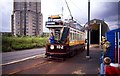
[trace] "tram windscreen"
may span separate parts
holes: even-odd
[[[55,40],[58,40],[56,41],[60,40],[60,30],[59,29],[55,29]]]

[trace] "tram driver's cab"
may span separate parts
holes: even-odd
[[[54,40],[54,44],[59,44],[60,42],[61,36],[62,28],[50,28],[50,34],[53,33],[53,36],[50,35],[49,39],[49,41],[51,37],[55,38],[52,40]],[[49,43],[51,43],[50,41]]]
[[[57,44],[61,43],[61,39],[64,28],[65,27],[61,18],[59,15],[53,15],[49,17],[48,16],[48,21],[46,21],[46,26],[49,30],[50,35],[51,33],[52,32],[54,36],[55,44]]]

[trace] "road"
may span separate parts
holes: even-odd
[[[32,49],[19,51],[20,50],[13,52],[2,53],[2,64],[5,65],[3,64],[8,64],[17,62],[28,59],[33,58],[36,56],[40,55],[45,53],[45,48],[40,48],[36,49]]]
[[[75,56],[71,58],[66,59],[66,61],[59,60],[53,59],[47,59],[43,57],[36,57],[28,60],[13,64],[9,65],[6,65],[2,66],[3,70],[2,69],[3,74],[97,74],[99,73],[98,69],[99,67],[100,55],[101,49],[97,47],[91,47],[90,50],[90,54],[91,58],[90,59],[86,59],[86,51],[82,52],[80,52]]]

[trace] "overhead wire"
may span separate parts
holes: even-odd
[[[80,12],[82,11],[78,10],[77,9],[82,9],[80,8],[71,0],[70,0],[66,2],[68,3],[68,5],[71,3],[75,6],[74,7],[78,8],[76,9],[76,10]],[[72,16],[74,20],[78,22],[80,24],[82,24],[79,20]],[[68,11],[70,11],[70,15],[72,15],[72,12],[71,14],[72,11],[71,12],[69,8]],[[63,1],[63,0],[62,1],[63,5],[64,4],[66,0]],[[79,17],[79,18],[84,19],[86,18]],[[70,7],[71,6],[69,6],[69,7]],[[67,7],[68,7],[68,6],[67,6]]]
[[[81,22],[80,22],[72,16],[71,10],[70,9],[68,5],[68,2],[65,0],[63,1],[66,3],[69,13],[70,11],[70,15],[73,21],[73,18],[75,20],[81,24]],[[70,0],[69,1],[70,3]]]
[[[82,8],[79,8],[72,0],[68,1],[71,2],[76,8],[80,9]],[[84,19],[86,18],[79,17],[79,18]],[[82,12],[80,11],[76,9],[77,11]],[[78,21],[77,18],[76,20]],[[79,22],[81,23],[80,20]]]

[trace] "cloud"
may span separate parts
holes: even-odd
[[[98,19],[103,20],[103,19],[107,22],[108,22],[109,25],[112,25],[110,26],[111,30],[113,28],[117,28],[118,26],[118,1],[120,0],[111,0],[109,1],[105,0],[107,1],[103,0],[91,0],[91,4],[90,2],[91,6],[90,8],[91,10],[91,20],[94,19]],[[88,15],[88,3],[87,1],[89,0],[77,0],[71,1],[73,0],[67,0],[69,7],[74,18],[78,20],[81,24],[83,24],[87,23],[88,19],[87,21]],[[63,4],[64,8],[64,12],[67,12],[64,14],[67,18],[69,14],[70,15],[67,6],[66,8],[66,4]],[[62,4],[61,3],[57,3],[57,0],[56,1],[57,5],[55,5],[53,4],[54,7],[58,8],[57,10],[59,9],[60,11],[60,5],[62,8]],[[55,12],[52,14],[56,14]],[[52,3],[53,0],[51,0]],[[51,10],[53,10],[52,8]],[[44,13],[43,14],[44,16]]]
[[[91,18],[94,19],[95,18],[103,20],[104,19],[106,23],[107,21],[107,25],[108,24],[110,29],[112,30],[113,29],[118,28],[118,20],[119,22],[118,18],[118,14],[119,16],[118,11],[118,2],[94,2],[94,4],[93,5],[98,7],[95,7],[91,8]]]
[[[102,19],[100,20],[104,19],[106,22],[110,23],[111,27],[115,27],[117,26],[111,26],[113,25],[118,25],[118,4],[116,3],[120,0],[108,0],[110,1],[106,0],[90,0],[91,2],[91,19]],[[42,4],[41,3],[42,10],[41,10],[43,14],[43,30],[45,31],[47,30],[48,32],[48,29],[45,28],[45,21],[47,21],[47,18],[49,15],[60,14],[62,13],[62,7],[64,7],[64,12],[63,12],[65,17],[67,18],[70,14],[64,0],[41,0]],[[81,24],[85,24],[87,22],[88,8],[87,3],[88,5],[87,1],[89,0],[67,0],[71,11],[74,18],[78,20]],[[2,13],[1,12],[2,20],[1,18],[2,24],[2,31],[10,31],[11,29],[11,17],[13,6],[13,0],[2,0],[0,3],[1,8],[0,6],[0,8]],[[112,25],[111,24],[112,22]]]
[[[98,7],[93,7],[93,10],[91,7],[91,14],[92,18],[96,18],[94,17],[107,19],[111,16],[112,16],[116,15],[114,16],[118,15],[118,2],[98,2],[100,3],[96,3],[93,5]],[[91,4],[91,6],[92,6],[92,5]]]
[[[2,0],[1,5],[1,15],[2,19],[1,20],[2,24],[2,28],[1,31],[11,31],[11,21],[12,7],[12,0],[7,1],[9,0]]]
[[[112,25],[110,28],[110,30],[113,30],[119,28],[118,25]]]
[[[111,30],[115,29],[120,28],[120,24],[116,21],[111,21],[107,22],[105,21],[108,25],[110,29]]]
[[[114,21],[118,22],[118,15],[112,15],[110,16],[105,20],[108,21],[114,22]]]

